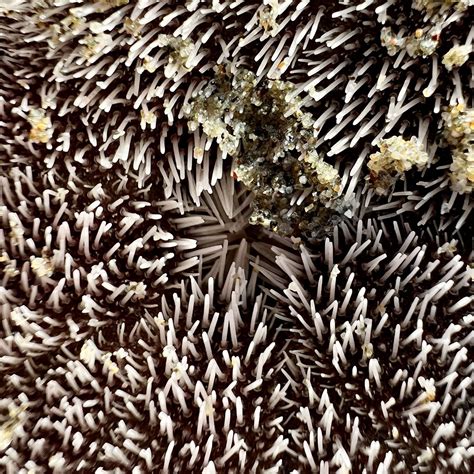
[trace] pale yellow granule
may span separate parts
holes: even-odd
[[[157,69],[157,63],[154,59],[149,56],[145,56],[143,60],[142,66],[143,70],[146,70],[147,72],[154,73]]]
[[[424,398],[423,403],[433,402],[436,398],[436,387],[434,381],[434,379],[425,379],[424,377],[420,377],[418,381],[420,385],[423,389],[425,393],[424,394]]]
[[[256,177],[255,173],[253,169],[247,165],[240,164],[234,169],[233,174],[234,178],[241,182],[248,187],[252,187],[253,184]]]
[[[37,277],[41,278],[45,277],[49,277],[53,274],[54,270],[53,264],[49,258],[45,256],[41,257],[30,257],[31,264],[31,268]]]
[[[139,37],[143,25],[137,20],[133,20],[129,17],[126,17],[123,22],[124,28],[129,34],[135,37]]]
[[[27,406],[26,402],[19,406],[12,403],[8,409],[8,414],[7,419],[0,424],[0,451],[6,450],[10,444],[13,438],[15,430],[21,425],[24,418]]]
[[[115,362],[111,360],[112,354],[109,352],[102,354],[101,358],[103,362],[104,366],[110,373],[114,374],[114,375],[118,373],[120,369],[119,368]]]
[[[157,118],[156,114],[154,112],[142,109],[140,112],[141,121],[140,122],[140,126],[142,130],[146,130],[145,129],[149,124],[153,130],[154,127],[155,129]]]
[[[463,65],[469,59],[469,55],[472,51],[472,47],[469,45],[458,45],[451,48],[443,57],[442,63],[449,72],[455,67],[459,67]]]
[[[449,108],[449,109],[441,115],[444,121],[444,136],[450,145],[458,146],[462,145],[466,146],[474,141],[474,108],[467,108],[465,104],[461,103]]]
[[[177,38],[172,35],[160,34],[157,42],[158,46],[170,48],[171,52],[168,56],[168,63],[164,68],[165,77],[171,78],[178,74],[190,71],[191,69],[187,63],[194,49],[193,42],[189,39]]]
[[[94,342],[90,339],[87,339],[83,345],[80,352],[80,358],[84,363],[88,365],[97,361],[99,362],[101,361],[106,369],[113,374],[117,374],[119,372],[119,368],[116,363],[112,360],[112,356],[117,354],[116,353],[104,352],[98,349]]]
[[[102,51],[114,41],[111,35],[106,33],[99,33],[97,34],[89,34],[79,41],[79,43],[84,45],[81,52],[82,56],[86,59],[90,59],[102,52]]]
[[[141,282],[137,282],[131,281],[127,287],[126,291],[128,292],[132,292],[134,296],[132,296],[136,299],[143,299],[146,295],[146,291],[147,285],[146,285]]]
[[[9,234],[9,236],[13,245],[19,245],[23,240],[24,233],[25,233],[23,228],[17,217],[16,219],[10,218],[9,223],[11,230]]]
[[[35,143],[48,143],[52,137],[53,133],[53,129],[51,119],[46,114],[44,109],[38,108],[40,109],[31,109],[28,115],[28,121],[32,128],[29,133],[29,140]]]
[[[276,36],[278,29],[278,24],[277,19],[279,12],[279,0],[267,0],[261,8],[259,12],[259,24],[264,30],[266,32],[270,34],[270,36]]]
[[[462,194],[465,193],[472,193],[474,186],[474,148],[472,145],[467,152],[464,152],[456,150],[453,153],[453,161],[450,167],[451,186],[453,190]]]
[[[382,140],[379,144],[380,151],[371,155],[369,160],[368,167],[370,171],[370,180],[374,186],[377,194],[387,194],[389,190],[399,177],[401,177],[405,172],[411,170],[414,165],[420,170],[425,166],[428,161],[428,156],[414,136],[411,140],[406,140],[402,137],[397,136]]]
[[[92,340],[88,339],[84,343],[81,349],[79,357],[84,363],[88,364],[96,359],[96,355],[100,354],[100,352],[97,348]]]
[[[19,271],[16,267],[16,260],[12,259],[10,259],[8,254],[6,252],[2,252],[2,254],[0,254],[0,263],[4,264],[2,269],[4,273],[4,275],[10,278],[12,278],[15,276],[19,275]]]
[[[315,160],[310,164],[310,168],[316,172],[317,178],[317,182],[320,186],[326,190],[331,192],[335,197],[340,190],[340,178],[337,170],[333,166],[319,158]]]
[[[443,114],[444,124],[444,136],[448,144],[452,146],[452,153],[453,161],[450,167],[451,188],[455,191],[461,193],[472,193],[474,186],[474,109],[465,107],[465,104],[457,104],[449,109]]]

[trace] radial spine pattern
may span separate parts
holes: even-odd
[[[473,0],[342,0],[330,2],[275,0],[0,0],[0,395],[0,471],[10,474],[81,472],[104,474],[193,472],[200,473],[471,473],[474,453],[473,387],[474,299],[473,207],[474,168]]]

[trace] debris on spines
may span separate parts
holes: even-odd
[[[357,4],[272,1],[259,2],[205,0],[177,2],[107,0],[83,2],[14,0],[0,7],[0,198],[0,371],[5,382],[0,412],[0,466],[13,472],[118,471],[275,472],[288,469],[331,471],[467,471],[472,460],[471,368],[468,351],[472,338],[472,255],[462,255],[470,241],[469,158],[451,114],[458,103],[473,105],[469,86],[471,61],[454,48],[472,43],[469,1],[384,2],[368,0]],[[315,140],[298,157],[292,178],[297,191],[285,194],[308,227],[289,239],[268,230],[275,215],[280,219],[276,232],[292,234],[298,213],[280,215],[266,196],[256,215],[244,183],[255,177],[250,161],[237,171],[241,181],[231,179],[230,160],[199,127],[190,134],[184,110],[214,78],[213,67],[229,63],[232,77],[252,69],[248,96],[272,88],[277,101],[284,97],[277,84],[290,87],[280,125],[293,120],[301,131],[307,122]],[[413,169],[386,195],[378,195],[364,178],[368,157],[385,137],[415,137],[430,158],[420,179]],[[440,131],[454,156],[452,168],[436,148]],[[392,57],[380,43],[381,28],[391,28],[386,40],[396,39]],[[281,172],[268,187],[286,192],[287,176]],[[340,220],[339,198],[358,205]],[[304,191],[312,185],[318,191],[316,206]],[[310,237],[321,232],[331,237],[317,244]],[[260,228],[246,224],[267,217]]]
[[[253,202],[254,211],[250,217],[250,224],[257,224],[283,235],[304,235],[311,239],[323,235],[326,228],[330,226],[328,219],[338,215],[343,206],[338,199],[341,186],[337,170],[319,156],[315,149],[316,138],[314,130],[315,118],[301,107],[301,99],[293,94],[294,85],[280,80],[267,80],[257,85],[257,77],[249,71],[240,70],[234,75],[229,69],[217,68],[215,79],[189,103],[186,111],[192,131],[199,123],[210,138],[215,138],[220,148],[234,158],[233,176],[253,192],[255,198]]]
[[[40,143],[44,144],[48,143],[51,139],[53,135],[53,129],[50,117],[46,113],[45,109],[31,109],[28,115],[28,122],[30,123],[31,127],[29,134],[29,139],[34,143]]]
[[[75,142],[78,148],[89,148],[102,167],[109,168],[117,163],[144,188],[152,167],[157,163],[169,198],[175,193],[174,186],[192,186],[195,203],[201,194],[229,169],[224,156],[217,156],[210,140],[194,144],[196,149],[203,149],[198,159],[169,164],[167,138],[176,134],[180,139],[178,156],[187,153],[187,130],[183,121],[183,112],[192,96],[212,80],[212,67],[232,62],[232,74],[252,68],[259,87],[273,77],[295,86],[290,98],[301,100],[301,108],[313,115],[316,133],[315,152],[339,172],[341,185],[340,195],[352,202],[367,192],[362,173],[351,170],[354,156],[360,156],[370,140],[372,146],[389,135],[416,136],[420,122],[430,122],[420,138],[433,142],[439,123],[439,113],[447,104],[463,101],[469,105],[469,91],[462,87],[469,61],[441,74],[438,54],[421,54],[421,43],[436,42],[436,53],[448,53],[444,38],[453,38],[453,49],[468,47],[473,37],[467,24],[469,2],[415,2],[411,4],[365,2],[357,7],[325,6],[314,12],[309,2],[265,2],[261,5],[244,5],[240,2],[184,2],[179,8],[147,2],[96,2],[80,5],[64,0],[51,10],[48,4],[37,4],[30,10],[32,21],[25,20],[25,3],[18,10],[15,34],[5,25],[16,46],[8,50],[22,62],[21,50],[30,56],[34,65],[52,86],[50,94],[57,112],[47,112],[58,131],[58,142],[63,139],[62,122],[82,122],[102,133],[87,132],[85,141]],[[379,38],[383,27],[388,39],[405,40],[413,35],[413,57],[399,44],[389,57]],[[23,101],[33,99],[35,75],[27,74],[18,82],[30,88]],[[409,182],[410,191],[421,196],[425,189]],[[158,133],[161,137],[159,150],[149,144]],[[51,150],[53,142],[47,138],[48,133],[41,138]],[[13,75],[12,62],[4,63],[9,75]],[[334,18],[338,24],[328,30],[325,25]],[[303,197],[311,212],[318,208]],[[267,225],[271,211],[265,218],[254,217]],[[117,146],[120,150],[112,160],[109,155]],[[227,137],[230,150],[237,144]],[[295,219],[296,215],[286,213],[286,219]],[[57,158],[56,154],[48,159],[50,164]],[[402,211],[410,206],[406,199]],[[148,111],[158,117],[156,123]],[[365,26],[360,28],[361,17]],[[442,30],[440,35],[433,28]]]
[[[443,137],[450,147],[452,155],[452,163],[450,167],[450,174],[452,189],[462,194],[467,193],[471,193],[474,187],[474,109],[467,107],[463,102],[449,108],[442,114],[444,121]]]
[[[390,191],[397,180],[405,176],[405,172],[409,171],[415,166],[418,170],[422,170],[426,165],[428,161],[428,156],[414,136],[409,140],[397,136],[381,140],[378,146],[380,151],[372,154],[369,159],[368,166],[370,173],[369,180],[375,189],[376,193],[384,195]]]
[[[444,35],[443,30],[448,27],[455,15],[465,11],[469,6],[469,0],[440,1],[436,0],[415,0],[412,4],[412,8],[423,13],[422,21],[420,25],[412,32],[408,26],[408,34],[404,34],[405,27],[399,28],[400,32],[396,34],[393,31],[391,26],[384,27],[381,32],[381,44],[386,47],[389,54],[394,55],[404,49],[411,58],[421,57],[425,58],[435,53],[440,44],[441,36]],[[451,58],[465,56],[465,51],[452,51]]]
[[[466,63],[472,51],[472,45],[458,45],[452,47],[443,57],[442,63],[446,68],[449,71],[456,67],[460,67]]]
[[[165,77],[170,78],[183,72],[189,71],[191,67],[187,64],[194,47],[192,41],[188,39],[176,38],[170,35],[160,34],[158,37],[157,42],[158,46],[165,48],[169,48],[171,52],[168,57],[168,63],[164,70]]]

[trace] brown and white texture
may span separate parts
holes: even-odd
[[[474,173],[473,0],[246,1],[242,0],[0,0],[0,471],[8,473],[238,473],[471,473],[474,460],[473,380],[474,306],[472,234]]]

